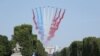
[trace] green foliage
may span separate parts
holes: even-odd
[[[21,51],[23,56],[32,56],[33,51],[33,47],[31,39],[32,37],[32,26],[31,25],[27,25],[23,24],[24,25],[16,26],[14,29],[14,33],[12,41],[13,45],[12,45],[14,49],[15,45],[14,47],[15,43],[17,43],[18,41],[19,45],[21,45],[23,47]]]
[[[69,48],[66,47],[64,48],[60,51],[55,52],[54,51],[53,56],[69,56],[70,52],[69,54]]]
[[[42,43],[38,40],[36,44],[36,55],[39,56],[47,56],[44,48],[43,47]]]
[[[58,52],[54,52],[53,55],[54,56],[61,56],[61,53],[57,51]]]
[[[72,42],[72,43],[70,47],[70,56],[82,56],[82,47],[83,43],[80,41],[76,41]]]
[[[0,56],[10,56],[11,52],[10,43],[7,38],[8,37],[0,35]]]
[[[61,51],[60,56],[68,56],[69,54],[69,48],[65,47],[67,48],[63,48]]]
[[[70,47],[66,49],[67,48],[63,48],[58,54],[60,54],[60,56],[100,56],[100,38],[92,37],[87,37],[82,40],[84,41],[75,41],[71,43]],[[66,55],[66,54],[70,54],[71,55]],[[70,49],[67,51],[65,50]]]
[[[99,47],[100,49],[99,45],[100,43],[98,44],[96,37],[87,37],[89,38],[85,38],[83,41],[83,56],[100,56],[100,52]],[[100,40],[99,39],[99,41],[100,41]]]
[[[42,44],[38,39],[37,41],[37,35],[33,35],[32,32],[32,26],[31,25],[23,24],[24,25],[16,26],[14,29],[14,34],[12,40],[12,47],[14,48],[15,47],[15,43],[17,43],[18,42],[21,47],[22,45],[22,47],[21,51],[23,56],[32,56],[33,52],[34,52],[39,56],[46,56],[46,54],[44,50],[44,48]]]
[[[41,42],[37,39],[37,35],[32,34],[32,26],[30,25],[25,24],[17,26],[14,28],[14,35],[12,35],[12,40],[10,41],[8,41],[8,38],[6,36],[0,35],[0,56],[11,56],[11,53],[13,53],[12,50],[15,46],[17,42],[18,42],[21,47],[22,47],[21,52],[23,56],[32,56],[33,52],[35,52],[35,55],[38,56],[47,56],[47,53],[46,53],[44,48]],[[100,56],[100,38],[92,37],[87,37],[82,40],[84,41],[76,41],[72,42],[70,46],[68,47],[63,48],[61,51],[57,52],[54,53],[53,56]]]

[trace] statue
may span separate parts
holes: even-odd
[[[22,47],[18,44],[20,43],[16,43],[16,47],[13,49],[14,53],[10,56],[22,56],[21,51],[20,51]]]

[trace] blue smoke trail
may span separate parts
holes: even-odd
[[[39,9],[40,13],[40,17],[39,22],[40,20],[40,27],[41,37],[43,40],[44,36],[44,31],[43,22],[42,11],[40,7]]]
[[[39,15],[38,8],[36,8],[37,19],[38,31],[39,31],[38,34],[40,33],[40,26],[39,19]]]
[[[41,38],[42,41],[44,37],[44,30],[43,25],[42,12],[41,8],[40,7],[38,11],[38,8],[36,8],[37,18],[37,24],[39,28],[39,32],[38,33],[40,34]]]

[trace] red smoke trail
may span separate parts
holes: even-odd
[[[63,19],[65,12],[65,11],[64,9],[62,16],[60,17],[58,22],[56,22],[56,28],[57,26],[56,30],[58,30],[59,26],[59,24],[60,24],[62,19]]]
[[[54,16],[53,21],[50,28],[49,35],[47,39],[47,40],[51,39],[49,38],[53,36],[52,34],[53,28],[55,24],[57,13],[58,9],[56,7],[56,11]]]
[[[35,18],[35,14],[33,9],[32,8],[33,16],[33,20],[36,27],[37,30],[38,28]]]
[[[56,22],[59,18],[60,17],[60,13],[61,13],[61,8],[59,12],[58,16],[57,16],[57,11],[58,11],[58,9],[56,9],[56,12],[52,24],[51,24],[51,28],[52,28],[52,25],[54,26],[56,24]],[[57,17],[56,16],[57,16]]]
[[[56,19],[58,9],[56,8],[55,14],[53,20],[52,24],[51,25],[49,33],[49,37],[47,37],[47,40],[49,40],[51,36],[52,30],[56,20],[55,17]]]
[[[53,21],[55,21],[55,17],[56,19],[58,9],[56,8],[55,16],[54,17]]]
[[[61,10],[60,8],[60,10],[57,18],[54,18],[53,23],[51,25],[48,38],[47,40],[50,40],[53,36],[54,38],[55,33],[58,29],[60,23],[64,16],[65,12],[65,9],[62,15],[61,16],[60,18]],[[58,21],[58,22],[57,23],[57,21]]]
[[[57,18],[53,18],[55,19],[54,22],[55,22],[59,19],[61,12],[61,8],[60,10]]]

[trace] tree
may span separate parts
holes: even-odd
[[[81,41],[76,41],[72,42],[72,44],[70,46],[70,56],[82,56],[82,45],[83,45]]]
[[[54,52],[53,55],[54,56],[61,56],[60,52],[61,53],[62,52],[56,51],[58,52]]]
[[[15,43],[17,43],[18,42],[20,46],[22,46],[21,52],[23,56],[32,56],[33,52],[37,52],[35,53],[38,54],[40,56],[45,56],[45,54],[44,47],[43,47],[41,42],[38,40],[37,39],[37,35],[33,35],[32,32],[32,26],[31,25],[23,24],[19,26],[16,26],[14,29],[14,34],[12,40],[12,47],[14,48],[15,47]]]
[[[16,26],[14,29],[14,33],[12,41],[15,43],[17,43],[18,42],[21,47],[22,45],[22,47],[21,51],[23,56],[32,56],[33,50],[33,46],[31,41],[32,35],[32,26],[30,25],[26,25],[24,24],[20,26]],[[15,45],[15,44],[14,43],[14,45]],[[14,48],[14,47],[13,46],[13,48]]]
[[[63,48],[60,52],[60,56],[69,56],[69,48],[65,47],[67,48]]]
[[[42,43],[38,40],[36,44],[36,56],[47,56],[47,55],[44,48],[43,47]]]
[[[100,56],[100,38],[98,38],[96,39],[97,45],[97,52],[98,50],[97,54],[99,55],[96,56]]]
[[[0,35],[0,56],[10,56],[11,54],[10,42],[8,40],[6,36]]]
[[[83,56],[100,56],[100,53],[99,49],[100,41],[99,44],[98,44],[96,37],[88,37],[84,39],[83,40]]]

